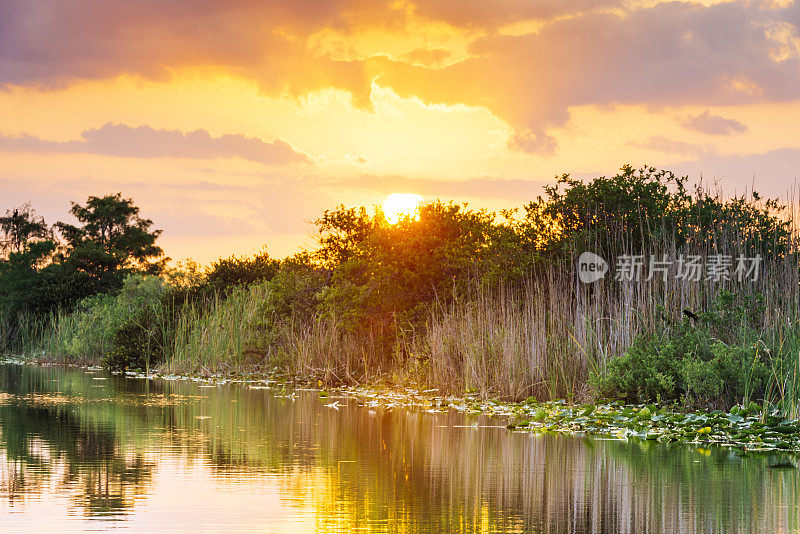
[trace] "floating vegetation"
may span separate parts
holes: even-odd
[[[479,414],[506,419],[506,429],[517,432],[530,432],[545,431],[569,434],[589,434],[610,436],[619,439],[635,439],[666,443],[727,446],[748,451],[777,451],[800,454],[800,422],[783,418],[777,409],[769,407],[763,408],[752,401],[747,407],[738,405],[725,412],[720,410],[683,413],[654,405],[638,405],[621,403],[570,405],[564,400],[540,402],[532,398],[519,403],[480,399],[474,394],[468,394],[464,397],[429,397],[426,393],[411,389],[389,391],[365,388],[352,388],[346,391],[361,398],[364,405],[371,407],[418,407],[428,412],[443,412],[451,409],[471,414]],[[784,463],[775,467],[791,467]]]
[[[753,402],[749,407],[735,406],[728,412],[721,411],[681,413],[650,405],[633,405],[611,404],[569,406],[559,402],[525,403],[514,406],[506,428],[532,431],[541,430],[566,433],[587,433],[609,435],[622,439],[635,438],[665,443],[674,442],[698,444],[713,444],[751,450],[779,450],[800,452],[800,423],[782,418],[776,409],[763,410]]]
[[[476,391],[468,391],[462,396],[436,396],[437,389],[422,390],[398,386],[376,387],[359,386],[322,389],[303,387],[304,381],[280,380],[271,375],[245,380],[214,375],[201,377],[170,374],[147,374],[127,372],[127,377],[143,379],[190,380],[202,383],[197,388],[208,388],[229,383],[240,383],[253,390],[272,390],[274,398],[294,399],[302,391],[316,392],[325,407],[337,409],[345,405],[336,399],[354,398],[359,405],[387,412],[395,408],[421,410],[430,414],[453,410],[472,415],[484,415],[504,420],[507,430],[518,432],[554,432],[568,434],[588,434],[609,436],[618,439],[636,439],[662,443],[682,443],[702,446],[711,445],[731,447],[748,451],[774,451],[793,455],[800,454],[800,422],[784,418],[776,407],[750,402],[747,406],[735,405],[727,412],[719,410],[685,412],[652,404],[625,404],[621,401],[596,404],[570,404],[565,400],[539,401],[532,397],[518,403],[481,398]],[[794,467],[795,463],[787,459],[782,459],[770,467],[783,468]],[[47,398],[48,403],[63,402],[61,398]],[[5,359],[5,363],[30,363]],[[9,398],[0,398],[0,402],[9,402]]]

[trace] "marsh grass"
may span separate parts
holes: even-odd
[[[173,372],[203,372],[214,373],[238,369],[249,363],[245,349],[254,315],[265,298],[267,289],[264,283],[250,288],[238,287],[225,296],[216,291],[207,303],[199,304],[192,302],[180,311],[172,343],[173,347],[173,355],[166,363],[166,369]]]
[[[13,334],[9,333],[7,338],[12,349],[8,351],[23,355],[32,355],[38,358],[66,362],[73,361],[66,350],[71,339],[73,339],[80,326],[79,318],[74,314],[69,314],[62,311],[58,311],[45,315],[41,315],[29,313],[19,313],[13,322],[14,326]]]
[[[357,384],[371,379],[368,373],[370,369],[367,356],[371,340],[361,340],[341,326],[334,317],[316,317],[309,320],[291,323],[284,354],[289,355],[294,354],[294,359],[290,358],[290,371],[317,378],[326,383],[336,383]],[[373,376],[379,375],[379,372],[373,372]]]
[[[279,370],[290,374],[320,379],[328,383],[358,383],[366,379],[365,362],[369,340],[360,340],[330,316],[302,316],[298,312],[284,316],[274,312],[268,305],[271,288],[268,282],[249,287],[238,287],[226,295],[214,293],[208,302],[199,305],[192,303],[182,309],[176,323],[173,345],[173,357],[166,362],[165,369],[171,372],[196,372],[208,374],[247,371]]]
[[[522,285],[494,287],[476,286],[472,297],[433,307],[424,331],[413,343],[414,362],[409,371],[427,385],[456,393],[474,389],[484,395],[516,399],[532,396],[542,399],[561,398],[587,400],[597,394],[590,385],[590,376],[604,376],[609,361],[625,353],[639,337],[668,340],[680,324],[690,321],[682,312],[707,313],[702,320],[715,321],[710,311],[716,299],[725,294],[763,297],[763,309],[754,310],[750,324],[708,325],[714,338],[727,345],[757,347],[756,355],[771,368],[765,401],[780,407],[782,411],[796,418],[798,411],[798,374],[800,362],[800,296],[798,274],[797,226],[793,226],[788,249],[781,256],[764,258],[758,280],[705,280],[705,272],[699,281],[677,279],[673,270],[664,278],[627,282],[607,278],[592,284],[579,283],[575,266],[581,249],[573,249],[569,262],[544,265],[531,272]],[[680,254],[707,257],[712,255],[753,256],[753,237],[743,235],[735,225],[721,224],[713,228],[695,227],[703,238],[687,241],[706,244],[702,247],[679,246],[675,235],[663,236],[646,250],[628,252],[673,260]],[[750,400],[751,390],[746,386],[741,399],[745,404]],[[775,249],[772,243],[755,243],[766,251]],[[626,241],[621,234],[616,241],[624,252]],[[591,242],[582,249],[592,250]]]
[[[468,281],[466,290],[428,304],[415,324],[395,316],[393,323],[367,321],[357,327],[334,310],[286,306],[287,287],[312,302],[314,291],[266,282],[211,293],[198,300],[166,304],[159,286],[141,279],[116,297],[99,297],[73,314],[59,313],[44,317],[19,316],[14,333],[2,332],[5,339],[13,335],[17,353],[44,353],[66,361],[100,361],[106,354],[116,328],[139,319],[143,306],[149,310],[148,321],[139,325],[147,331],[145,366],[160,365],[165,371],[203,374],[273,370],[319,379],[327,383],[358,383],[383,379],[411,381],[448,393],[475,391],[485,397],[590,400],[598,395],[590,379],[606,375],[609,362],[626,353],[638,338],[667,342],[687,320],[683,309],[702,316],[713,338],[729,346],[755,347],[755,355],[770,366],[770,379],[763,399],[796,418],[800,393],[800,293],[798,235],[793,211],[785,215],[792,224],[788,248],[777,254],[778,244],[760,242],[751,230],[723,220],[711,227],[692,224],[688,235],[667,234],[642,238],[658,225],[642,219],[638,242],[648,242],[645,250],[634,250],[629,234],[610,234],[617,255],[625,253],[674,260],[680,255],[752,256],[754,249],[767,251],[758,280],[679,280],[673,271],[666,277],[630,282],[616,281],[610,276],[592,284],[579,283],[575,265],[581,251],[598,249],[591,237],[579,236],[560,259],[542,258],[523,278],[504,282]],[[761,296],[764,305],[745,323],[713,324],[714,315],[703,316],[722,294]],[[746,386],[741,401],[747,403],[753,393]],[[613,270],[617,256],[608,255],[607,260]],[[614,221],[606,221],[604,227],[614,229]],[[151,353],[159,355],[159,361],[151,361]]]

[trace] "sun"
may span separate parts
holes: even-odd
[[[404,216],[414,216],[417,212],[419,206],[423,201],[423,197],[419,195],[410,193],[393,193],[387,197],[382,206],[385,217],[390,224],[395,224]]]

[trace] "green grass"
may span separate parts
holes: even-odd
[[[574,248],[561,260],[539,262],[521,281],[490,284],[464,281],[465,290],[420,306],[414,320],[396,314],[391,321],[371,319],[369,313],[355,321],[351,311],[319,307],[323,276],[301,274],[213,293],[177,305],[157,278],[130,278],[119,295],[94,297],[83,302],[74,313],[0,318],[1,339],[11,339],[14,353],[45,354],[59,361],[108,362],[123,341],[114,335],[125,327],[146,332],[146,353],[134,365],[185,373],[219,373],[275,370],[334,383],[360,383],[386,379],[412,382],[456,394],[472,389],[484,397],[592,400],[605,394],[634,395],[646,386],[659,358],[683,359],[688,352],[693,354],[673,381],[689,384],[670,398],[669,385],[658,395],[677,402],[702,402],[702,385],[729,380],[721,360],[746,357],[754,361],[726,394],[725,403],[765,401],[796,418],[800,401],[800,249],[793,239],[788,251],[766,261],[758,281],[725,280],[692,282],[671,277],[627,284],[607,279],[588,285],[577,282],[574,267],[580,248]],[[734,257],[752,254],[753,239],[724,222],[711,228],[694,228],[704,239],[681,239],[667,234],[638,252],[646,257],[725,254]],[[714,310],[715,302],[725,295],[760,299],[758,311],[749,305],[735,313],[759,312],[745,321]],[[690,348],[677,355],[671,352],[689,327],[703,330],[702,342],[711,347],[705,354]],[[638,343],[655,351],[633,362],[631,348]],[[644,378],[632,379],[619,366],[643,366]],[[687,308],[702,317],[696,326],[681,314]],[[620,236],[617,245],[624,251],[627,241]],[[591,239],[580,246],[592,250]],[[755,243],[770,251],[776,247]]]

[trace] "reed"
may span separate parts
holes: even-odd
[[[727,325],[725,330],[712,325],[713,335],[724,344],[757,348],[756,354],[772,367],[765,400],[796,417],[800,400],[800,254],[794,212],[788,212],[792,236],[788,243],[764,243],[754,229],[723,218],[710,227],[698,219],[677,232],[650,235],[651,229],[669,226],[641,219],[638,239],[618,231],[613,220],[602,221],[604,245],[613,244],[611,252],[583,236],[555,258],[534,262],[524,277],[491,282],[476,278],[448,296],[426,303],[415,319],[362,317],[356,324],[337,310],[319,306],[319,287],[300,278],[237,287],[228,292],[214,292],[185,304],[165,303],[162,286],[143,279],[129,284],[117,297],[99,297],[73,314],[58,313],[46,317],[20,316],[12,333],[8,317],[0,320],[4,340],[10,338],[19,353],[46,353],[62,359],[96,361],[105,355],[115,332],[124,324],[139,321],[137,311],[147,308],[147,366],[151,368],[150,345],[159,346],[163,370],[171,372],[216,373],[273,370],[337,383],[356,383],[386,378],[419,383],[446,392],[459,394],[471,390],[494,397],[589,400],[596,395],[589,377],[605,375],[610,361],[626,353],[638,338],[668,340],[685,319],[683,310],[701,313],[725,293],[762,296],[764,305],[755,325]],[[679,279],[674,273],[630,282],[604,279],[588,285],[580,282],[575,268],[580,251],[596,250],[607,256],[612,267],[621,254],[637,254],[650,258],[726,255],[735,258],[763,250],[765,257],[758,279]],[[634,250],[634,241],[647,244],[644,250]],[[741,401],[748,401],[751,389],[745,388]]]
[[[165,368],[172,372],[198,372],[216,373],[242,369],[246,366],[257,366],[267,364],[260,356],[247,350],[249,341],[257,330],[257,319],[269,290],[266,283],[247,287],[238,287],[229,293],[224,295],[215,291],[206,302],[191,302],[178,312],[172,346],[172,357],[165,363]]]
[[[416,369],[416,376],[431,386],[454,392],[476,389],[483,394],[513,398],[578,398],[586,401],[592,394],[587,385],[589,373],[602,374],[611,359],[624,353],[638,336],[667,336],[682,319],[682,309],[705,310],[716,295],[723,290],[763,294],[766,306],[760,336],[754,339],[742,329],[728,334],[730,343],[749,344],[760,343],[782,367],[775,369],[771,398],[795,398],[800,330],[797,285],[787,284],[780,273],[770,272],[754,288],[702,285],[695,287],[680,283],[630,285],[626,286],[599,285],[591,292],[558,273],[552,272],[548,276],[531,278],[520,288],[481,289],[476,299],[466,302],[457,301],[430,314],[427,327],[415,344],[413,353],[426,364]]]
[[[278,370],[297,376],[319,378],[327,383],[358,382],[364,380],[364,346],[369,344],[349,333],[332,317],[292,315],[275,319],[267,304],[271,288],[267,282],[249,287],[239,287],[225,295],[215,291],[206,304],[191,303],[181,310],[174,333],[173,355],[163,367],[170,372],[184,372],[217,373],[268,370]]]
[[[639,336],[668,338],[684,317],[682,310],[707,311],[716,297],[724,292],[763,296],[764,310],[756,335],[742,326],[720,334],[724,343],[761,347],[773,370],[766,400],[795,417],[798,413],[798,372],[800,368],[800,251],[794,237],[783,255],[765,259],[758,279],[705,280],[692,281],[669,276],[625,283],[607,279],[591,284],[579,283],[576,272],[577,250],[565,263],[545,264],[532,271],[522,284],[493,287],[474,285],[472,297],[433,307],[422,335],[415,339],[412,351],[416,358],[409,372],[429,386],[456,393],[474,389],[484,395],[517,399],[528,397],[590,400],[594,393],[587,382],[591,373],[602,377],[610,360],[625,353]],[[706,232],[702,239],[688,239],[696,245],[679,245],[675,235],[666,235],[636,254],[657,258],[696,255],[706,258],[719,254],[735,257],[752,255],[752,236],[745,236],[737,226],[722,224],[714,228],[695,227],[695,233]],[[616,237],[621,251],[626,250],[624,235]],[[797,236],[797,228],[792,226],[792,236]],[[770,244],[756,243],[768,250]]]

